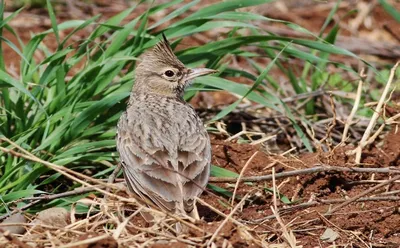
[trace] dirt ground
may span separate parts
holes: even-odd
[[[320,246],[325,247],[329,244],[320,240],[321,236],[327,228],[332,228],[339,234],[339,238],[335,240],[336,245],[355,244],[360,244],[361,240],[375,247],[397,247],[400,243],[400,222],[399,199],[395,197],[393,202],[389,197],[368,201],[357,202],[344,207],[329,217],[321,216],[331,208],[340,203],[340,201],[354,197],[385,179],[389,178],[388,174],[335,172],[324,172],[307,175],[301,175],[277,180],[276,184],[281,194],[289,198],[293,204],[301,207],[295,207],[278,202],[278,206],[283,220],[294,233],[297,240],[304,247]],[[271,174],[272,165],[277,173],[315,167],[319,165],[326,165],[346,167],[353,167],[352,158],[344,154],[353,147],[339,147],[332,152],[326,153],[310,153],[294,157],[270,156],[260,151],[251,162],[245,171],[243,176],[253,176]],[[277,238],[272,233],[280,229],[270,208],[272,204],[272,193],[264,189],[272,187],[272,181],[266,181],[248,185],[241,183],[237,195],[244,196],[247,192],[257,191],[252,193],[253,197],[238,214],[238,219],[248,224],[260,235],[268,232],[268,240],[273,241]],[[263,149],[260,147],[223,141],[215,136],[212,140],[214,154],[212,159],[215,164],[238,173],[242,171],[244,165],[255,152]],[[373,148],[363,154],[362,163],[365,168],[372,167],[384,168],[389,166],[400,170],[400,133],[393,131],[385,139],[385,144],[380,148]],[[376,191],[368,196],[391,196],[387,192],[398,192],[400,184],[398,183]],[[204,199],[220,210],[224,208],[212,194],[205,194]],[[206,217],[206,221],[212,221],[210,228],[218,226],[221,221],[218,216],[210,219]],[[240,242],[235,235],[231,235],[231,240],[235,247],[240,247]],[[228,231],[232,234],[238,231],[231,225]],[[221,184],[220,186],[227,188],[233,185]],[[230,210],[226,209],[225,213],[229,214]],[[323,201],[332,201],[327,204]],[[304,203],[313,203],[308,206]]]
[[[398,172],[392,173],[341,171],[326,171],[288,176],[275,180],[281,196],[276,202],[280,217],[288,230],[292,232],[299,245],[306,247],[327,247],[331,245],[353,247],[400,247],[400,181],[380,188],[339,209],[330,215],[325,215],[329,210],[357,196],[399,173],[400,169],[400,132],[394,125],[391,131],[381,141],[382,145],[374,145],[363,152],[361,168],[390,168]],[[272,168],[276,174],[313,168],[327,165],[346,168],[361,167],[354,164],[354,157],[345,154],[354,147],[347,146],[337,146],[332,151],[300,154],[290,153],[284,156],[268,154],[266,147],[261,145],[239,144],[236,139],[226,142],[227,136],[212,134],[211,139],[213,150],[212,164],[216,165],[247,177],[272,174]],[[345,48],[357,52],[374,63],[379,67],[400,58],[399,40],[394,31],[400,29],[400,25],[392,19],[380,7],[376,7],[363,19],[358,21],[355,16],[349,15],[342,20],[341,41]],[[236,195],[235,206],[246,194],[250,195],[242,207],[236,211],[234,218],[251,228],[251,233],[268,243],[282,244],[282,228],[271,209],[274,204],[272,191],[273,185],[272,180],[264,180],[258,182],[240,183]],[[318,32],[333,4],[309,5],[300,0],[295,9],[291,0],[286,4],[276,4],[269,8],[251,9],[272,18],[283,19],[294,22],[314,32]],[[30,32],[37,33],[51,28],[45,9],[26,9],[10,24],[21,35],[23,41],[29,40]],[[115,1],[113,7],[104,1],[95,1],[96,5],[81,4],[64,7],[70,9],[57,17],[60,21],[77,18],[87,18],[98,13],[104,13],[103,19],[111,16],[125,9],[124,1]],[[260,247],[247,237],[244,231],[236,225],[229,222],[223,228],[216,242],[218,247],[222,247],[225,239],[229,241],[233,247]],[[210,105],[216,108],[230,103],[236,100],[232,95],[220,93],[201,94],[191,101],[197,108],[205,108]],[[198,204],[200,214],[204,221],[197,224],[212,234],[225,219],[208,207]],[[202,199],[215,208],[227,215],[232,211],[228,198],[209,191],[203,194]],[[4,45],[4,54],[8,72],[17,77],[20,59],[10,47]],[[207,39],[218,38],[216,33],[208,33],[203,36],[196,36],[185,39],[183,44],[190,46],[207,42]],[[339,13],[343,16],[349,9],[357,7],[363,9],[368,7],[367,1],[344,1]],[[80,247],[115,247],[115,240],[110,240]],[[234,191],[236,181],[227,183],[215,182],[211,184]],[[366,41],[358,47],[350,46],[349,37],[355,37]],[[289,146],[285,140],[277,139],[278,150],[286,151]],[[171,244],[158,244],[151,247],[186,247],[182,242]],[[138,226],[147,226],[139,216],[130,220]],[[288,31],[278,24],[272,24],[275,31],[283,33]],[[15,43],[18,41],[9,33],[5,33],[5,37]],[[51,48],[55,42],[50,37],[45,43]],[[332,231],[328,237],[331,241],[321,239],[324,233]],[[80,33],[73,40],[84,39],[86,34]],[[345,63],[357,66],[358,61],[349,60]],[[387,53],[385,49],[392,46],[398,49]],[[388,43],[387,47],[378,45],[383,40]],[[244,170],[245,165],[256,152],[257,153]],[[80,237],[81,241],[88,238],[88,234]],[[40,61],[41,55],[36,53],[36,58]],[[133,236],[139,231],[131,230]],[[61,32],[61,38],[68,33]],[[344,60],[338,55],[337,61]],[[190,234],[201,237],[199,233]],[[395,109],[393,115],[400,112]],[[396,5],[400,10],[400,2]]]

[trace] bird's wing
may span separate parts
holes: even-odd
[[[201,129],[203,131],[190,135],[182,135],[185,137],[182,141],[181,148],[178,155],[178,160],[179,166],[184,182],[183,187],[184,197],[183,202],[185,211],[188,212],[192,211],[195,198],[199,196],[203,191],[208,181],[210,172],[211,150],[209,138],[205,130]]]
[[[193,134],[188,138],[180,137],[181,140],[186,140],[186,144],[184,148],[179,148],[179,140],[172,140],[177,137],[169,136],[153,123],[150,118],[145,121],[135,121],[133,124],[128,121],[133,119],[127,117],[129,111],[121,117],[118,127],[117,146],[123,166],[125,178],[131,190],[143,198],[147,198],[163,209],[173,212],[177,210],[188,212],[193,209],[193,200],[196,196],[200,195],[207,182],[209,175],[210,151],[207,133],[197,134]],[[170,144],[176,144],[175,148]]]

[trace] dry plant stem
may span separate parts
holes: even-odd
[[[400,190],[394,190],[385,192],[379,194],[379,196],[387,196],[391,195],[400,194]],[[397,181],[397,183],[400,183],[400,181]],[[396,183],[395,181],[394,183]]]
[[[400,113],[394,116],[393,116],[386,120],[385,121],[371,137],[367,140],[366,145],[372,144],[378,136],[384,129],[385,126],[388,125],[393,124],[399,117],[400,119]]]
[[[381,114],[381,111],[382,107],[386,100],[386,97],[389,91],[397,68],[400,62],[399,60],[391,70],[390,73],[389,78],[383,91],[380,99],[375,109],[375,111],[371,119],[357,148],[353,150],[350,154],[356,154],[355,163],[359,164],[361,160],[362,149],[366,146],[369,138],[376,124],[377,120]]]
[[[263,133],[256,132],[252,132],[241,130],[243,131],[241,131],[230,137],[225,140],[227,142],[237,138],[245,134],[258,135],[263,135]]]
[[[370,137],[369,138],[365,143],[365,146],[372,144],[376,139],[382,131],[383,131],[386,124],[384,123],[383,123],[374,134]]]
[[[280,210],[280,212],[286,214],[292,211],[298,210],[299,209],[311,207],[319,205],[341,203],[348,201],[345,199],[331,199],[329,200],[319,200],[308,202],[303,203],[291,206]],[[394,196],[388,196],[386,197],[382,196],[379,196],[375,197],[363,197],[356,200],[356,202],[360,202],[379,201],[400,201],[400,197]],[[261,219],[262,220],[269,219],[273,219],[275,215],[271,215]]]
[[[279,211],[277,205],[277,191],[278,189],[276,185],[275,174],[275,168],[272,168],[272,174],[273,194],[273,206],[271,206],[271,210],[272,210],[274,216],[278,222],[281,227],[283,235],[283,236],[286,241],[290,246],[291,247],[296,247],[296,242],[293,238],[289,233],[286,226],[283,222],[279,214]]]
[[[9,223],[3,224],[5,223],[0,223],[0,227],[5,226],[21,226],[33,228],[34,227],[40,227],[57,231],[58,230],[65,232],[69,232],[74,233],[80,235],[87,233],[85,232],[74,230],[70,228],[65,227],[65,228],[56,227],[51,225],[40,224],[34,223]]]
[[[27,204],[22,207],[16,209],[12,211],[1,216],[0,217],[0,221],[1,221],[11,216],[24,210],[28,209],[33,206],[41,202],[41,200],[35,200],[37,201],[33,201]]]
[[[400,179],[400,175],[398,175],[390,179],[385,181],[353,197],[340,204],[333,208],[328,211],[325,215],[325,216],[330,215],[340,209],[350,204],[351,203],[356,201],[362,197],[368,194],[373,192],[378,189],[383,187],[395,181]]]
[[[387,24],[384,24],[383,27],[386,31],[390,33],[399,43],[400,41],[400,34],[399,36],[398,32],[393,31]]]
[[[4,231],[4,230],[0,228],[0,233],[2,233],[5,238],[12,244],[16,245],[16,247],[25,248],[31,248],[33,247],[21,241],[13,235],[8,231]]]
[[[244,173],[249,165],[253,159],[258,153],[258,151],[256,151],[248,160],[242,169],[236,183],[232,196],[231,205],[233,205],[234,204],[237,191],[238,187],[240,183],[241,178],[242,178]]]
[[[139,208],[131,215],[127,218],[121,223],[120,223],[113,234],[113,238],[117,240],[121,234],[121,233],[125,228],[126,226],[132,218],[138,214],[139,214],[142,209],[143,208]]]
[[[70,216],[70,223],[72,224],[76,223],[76,208],[77,202],[75,202],[71,204],[69,216]]]
[[[100,188],[105,188],[105,186],[101,185],[94,185],[94,187],[83,187],[75,189],[71,191],[64,192],[56,194],[50,194],[40,195],[36,197],[30,197],[24,198],[17,201],[32,200],[51,200],[68,196],[70,196],[82,194],[90,192],[95,191],[95,187]]]
[[[382,173],[387,174],[391,173],[396,174],[400,174],[400,170],[391,167],[385,168],[370,168],[348,167],[332,166],[326,165],[323,165],[310,168],[283,172],[275,174],[275,178],[277,179],[309,174],[324,172],[342,172],[365,173]],[[239,180],[242,182],[255,182],[268,181],[272,180],[272,175],[261,175],[263,176],[258,176],[244,177]],[[227,177],[210,177],[209,182],[218,183],[233,183],[238,181],[237,178]]]
[[[370,184],[378,184],[383,182],[386,180],[358,180],[360,181],[355,181],[345,182],[345,185],[351,186],[355,185]],[[397,184],[400,183],[400,181],[394,181],[396,182],[392,182]]]
[[[334,101],[332,94],[330,94],[330,103],[333,114],[333,115],[331,123],[328,128],[326,132],[325,138],[324,136],[319,142],[322,145],[324,141],[326,141],[331,135],[333,129],[336,125],[336,111]],[[331,150],[331,147],[329,142],[326,142],[329,149]]]
[[[309,137],[313,142],[315,147],[319,147],[318,146],[319,141],[315,138],[315,132],[313,127],[310,128],[307,124],[306,122],[302,121],[301,122],[302,126],[305,128],[306,132],[309,136]],[[299,139],[297,143],[300,144],[301,142]]]
[[[35,197],[24,198],[18,201],[30,200],[31,202],[19,208],[15,209],[9,213],[0,216],[0,221],[12,215],[22,211],[30,208],[38,204],[42,201],[48,201],[56,199],[63,197],[77,195],[90,192],[92,191],[96,191],[97,190],[93,187],[87,187],[83,188],[80,188],[70,191],[57,194],[47,195],[42,195]],[[101,188],[105,186],[99,185],[94,186],[100,188]]]
[[[296,211],[300,209],[305,209],[311,207],[313,207],[319,205],[324,205],[337,203],[341,203],[347,201],[346,199],[332,199],[328,200],[320,200],[309,202],[301,203],[296,205],[281,209],[278,213],[286,215],[291,213],[292,211]],[[356,202],[382,201],[393,201],[395,202],[400,201],[400,197],[396,196],[389,196],[385,197],[381,196],[376,196],[378,197],[363,197],[356,200]],[[259,224],[267,220],[275,219],[275,215],[273,214],[267,216],[263,218],[252,221],[248,220],[242,220],[246,223],[257,224]],[[347,213],[350,214],[352,213]]]
[[[277,201],[277,195],[276,193],[278,189],[276,186],[276,185],[275,168],[272,168],[272,172],[271,176],[272,176],[273,194],[273,203],[274,211],[275,209],[278,214]]]
[[[120,171],[122,167],[121,163],[118,163],[112,174],[110,176],[107,182],[109,184],[113,184],[117,175]]]
[[[357,112],[361,97],[362,93],[363,80],[361,79],[360,78],[358,85],[356,98],[352,109],[350,114],[347,119],[346,119],[342,137],[342,143],[344,144],[346,142],[349,129],[351,125],[356,112]],[[367,75],[364,74],[364,68],[363,68],[360,73],[360,77],[363,78]]]
[[[14,156],[19,157],[25,158],[25,159],[40,163],[48,167],[73,180],[74,180],[75,176],[78,176],[89,181],[95,182],[95,183],[118,190],[120,189],[114,185],[105,183],[105,182],[93,178],[82,174],[65,167],[46,161],[43,160],[34,155],[7,138],[3,137],[0,140],[1,141],[5,141],[7,142],[19,150],[23,152],[23,154],[15,151],[11,149],[0,147],[0,150],[6,153],[8,153]],[[83,185],[85,185],[89,187],[95,187],[85,182]]]
[[[294,96],[288,97],[281,100],[286,103],[287,103],[304,99],[309,98],[313,98],[326,94],[325,90],[321,89],[317,89],[317,90],[309,92],[301,93]]]
[[[272,139],[275,139],[276,137],[276,135],[270,135],[272,136],[267,136],[262,138],[258,140],[256,140],[250,143],[251,145],[255,145],[263,143]]]
[[[396,120],[400,118],[400,113],[397,114],[391,117],[384,122],[387,124],[391,124],[395,123]],[[382,125],[384,125],[383,123]]]
[[[117,175],[121,169],[122,166],[121,163],[118,163],[116,167],[110,176],[107,181],[107,184],[113,184]],[[101,200],[105,203],[107,200],[107,195],[104,195],[103,199]],[[104,212],[107,205],[106,204],[102,204],[102,209]],[[106,191],[109,192],[109,188],[106,188]]]
[[[156,214],[161,214],[166,215],[174,219],[195,230],[202,231],[202,229],[192,224],[173,214],[161,210],[157,210],[157,207],[153,204],[147,200],[146,204],[154,208],[144,207],[137,199],[128,198],[120,196],[94,186],[72,175],[77,175],[85,179],[105,186],[111,188],[115,189],[120,190],[120,188],[112,184],[108,184],[101,181],[82,174],[61,166],[43,160],[37,157],[24,149],[7,138],[3,137],[0,140],[3,140],[9,143],[26,154],[19,153],[11,149],[0,147],[0,150],[4,152],[12,155],[17,157],[21,157],[25,159],[40,163],[56,171],[70,179],[88,187],[93,187],[97,191],[103,194],[117,199],[122,202],[130,203],[136,205]]]
[[[227,222],[231,219],[232,219],[234,213],[241,207],[244,202],[248,197],[250,194],[251,193],[247,193],[242,199],[235,207],[230,213],[224,220],[216,230],[210,239],[207,243],[207,247],[211,247],[211,245],[215,239],[218,235],[221,230]]]
[[[4,152],[12,155],[17,157],[21,157],[25,159],[40,163],[41,163],[54,170],[74,181],[78,182],[88,187],[92,187],[96,190],[103,193],[105,191],[98,188],[70,174],[78,174],[83,178],[88,179],[95,182],[103,185],[108,186],[107,184],[99,180],[94,179],[79,173],[73,171],[67,168],[42,160],[39,158],[31,154],[31,155],[22,154],[10,149],[0,147],[0,150]]]
[[[109,238],[110,236],[109,234],[105,234],[100,236],[94,236],[96,237],[86,239],[81,241],[70,243],[66,245],[59,246],[59,248],[63,248],[80,247],[85,247],[84,245],[95,243],[101,240]],[[89,247],[91,247],[90,245]]]
[[[129,226],[129,228],[133,228],[140,231],[157,236],[159,236],[167,238],[174,240],[180,241],[180,242],[189,244],[190,245],[199,245],[194,242],[190,241],[190,240],[178,237],[169,235],[161,232],[153,231],[148,228],[143,228],[136,226]]]

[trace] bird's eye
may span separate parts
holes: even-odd
[[[167,70],[166,72],[165,70],[165,75],[168,77],[173,77],[174,76],[174,72],[171,70]]]

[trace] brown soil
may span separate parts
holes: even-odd
[[[391,201],[387,199],[379,201],[370,201],[353,203],[340,209],[326,220],[322,215],[339,203],[324,204],[323,200],[344,200],[355,196],[376,185],[372,180],[385,180],[391,177],[387,174],[331,172],[297,176],[277,180],[276,184],[279,188],[279,192],[290,199],[294,205],[300,205],[309,201],[320,202],[315,205],[297,209],[278,201],[278,208],[281,212],[281,217],[290,230],[294,232],[296,239],[303,247],[327,246],[331,243],[321,241],[320,237],[327,228],[332,228],[341,236],[334,241],[337,245],[354,244],[361,244],[362,240],[367,243],[387,247],[393,244],[400,245],[400,222],[399,201]],[[259,152],[244,172],[244,176],[249,176],[271,174],[271,165],[275,162],[274,168],[276,173],[313,167],[323,164],[334,166],[357,167],[352,162],[354,158],[345,154],[352,147],[340,147],[329,153],[316,153],[304,154],[298,158],[272,156]],[[272,188],[272,181],[266,181],[249,185],[241,183],[238,192],[239,197],[251,192],[251,197],[243,209],[237,213],[237,219],[245,222],[261,235],[266,232],[270,234],[269,241],[281,238],[272,234],[280,232],[281,228],[277,223],[270,208],[273,204],[272,194],[264,188]],[[213,163],[230,170],[240,173],[245,163],[260,147],[232,142],[226,142],[214,136],[212,140],[214,154]],[[393,130],[387,137],[383,146],[379,148],[375,147],[363,153],[362,167],[383,168],[389,166],[400,169],[400,133]],[[222,205],[219,199],[212,194],[205,193],[203,198],[217,209],[224,210],[224,214],[229,214],[230,210]],[[366,196],[375,196],[400,189],[399,183],[377,190]],[[219,225],[223,219],[215,216],[210,219],[206,216],[213,213],[206,211],[202,213],[207,221],[212,221],[209,226]],[[236,239],[237,237],[224,237],[230,239],[232,243],[244,241]],[[228,184],[219,184],[223,188],[233,188]],[[371,180],[360,185],[355,182]],[[234,226],[230,226],[231,232],[235,232]]]

